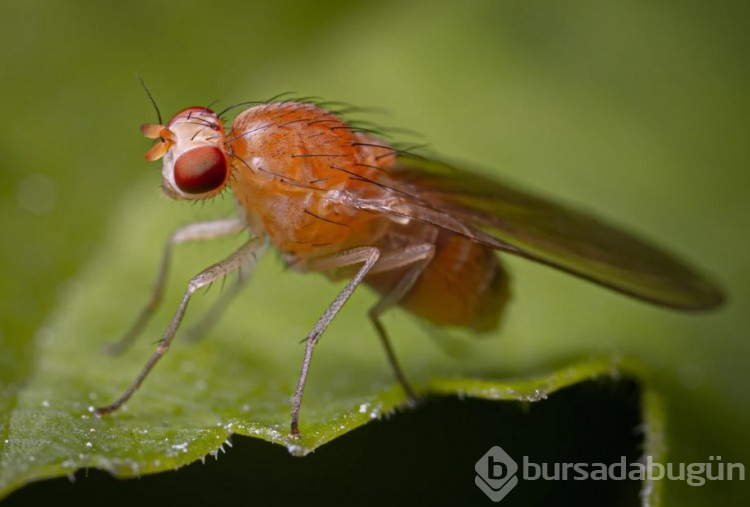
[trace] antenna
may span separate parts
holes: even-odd
[[[156,102],[150,90],[140,75],[136,73],[136,76],[142,87],[145,91],[157,114],[158,122],[161,125],[163,125],[163,121],[158,107]]]

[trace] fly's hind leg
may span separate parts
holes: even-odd
[[[140,313],[138,317],[128,330],[118,341],[105,345],[105,352],[112,354],[122,353],[130,347],[158,308],[162,300],[171,258],[172,247],[179,244],[192,241],[207,240],[225,236],[242,231],[246,226],[243,220],[236,218],[194,223],[175,230],[170,236],[164,248],[158,273],[151,292],[151,297]]]
[[[408,247],[401,252],[384,255],[381,261],[371,273],[384,272],[410,265],[412,266],[391,290],[382,296],[378,302],[368,311],[369,317],[383,346],[389,363],[396,379],[408,397],[411,405],[416,405],[418,398],[406,377],[398,361],[387,332],[380,319],[381,315],[388,309],[398,304],[406,295],[433,258],[435,250],[434,245],[426,243]]]
[[[381,313],[397,303],[405,296],[434,256],[434,244],[421,244],[408,247],[398,252],[392,252],[382,255],[377,247],[360,247],[314,260],[305,266],[307,270],[324,272],[363,263],[357,272],[329,306],[305,339],[306,348],[299,379],[293,399],[291,426],[291,435],[295,437],[299,436],[299,417],[302,399],[314,347],[327,327],[357,287],[367,275],[397,269],[404,266],[414,265],[389,293],[384,296],[370,311],[370,317],[384,346],[389,361],[397,379],[404,389],[412,402],[417,399],[397,361],[386,332],[379,319]]]

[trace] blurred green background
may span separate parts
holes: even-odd
[[[512,261],[518,304],[506,327],[508,360],[520,374],[551,358],[597,353],[634,355],[653,367],[668,410],[670,461],[705,462],[709,455],[750,466],[750,350],[749,175],[750,3],[546,1],[221,2],[182,1],[58,2],[35,0],[0,4],[0,86],[5,122],[1,128],[0,211],[3,239],[0,261],[0,379],[5,384],[22,379],[35,365],[32,338],[95,252],[122,211],[121,200],[133,188],[152,185],[154,201],[160,199],[158,174],[142,157],[149,144],[138,134],[138,125],[155,120],[153,110],[134,75],[144,76],[166,117],[183,107],[220,101],[221,106],[291,92],[387,110],[367,117],[381,124],[411,129],[435,152],[593,210],[672,249],[701,266],[727,288],[730,303],[718,312],[697,316],[670,313],[621,298],[526,263]],[[734,501],[747,494],[744,484],[723,482],[699,488],[667,484],[669,504],[700,505],[721,499]],[[550,344],[540,335],[555,327],[571,331],[566,340]]]

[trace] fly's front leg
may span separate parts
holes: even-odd
[[[245,222],[238,218],[194,223],[180,228],[171,234],[164,248],[158,274],[151,292],[151,297],[135,321],[124,335],[116,342],[106,345],[105,352],[113,354],[121,353],[130,347],[160,305],[163,295],[170,263],[172,247],[178,244],[192,241],[207,240],[225,236],[242,231],[246,226]]]
[[[265,248],[265,244],[249,258],[246,263],[237,269],[237,280],[228,288],[222,291],[221,295],[218,299],[198,322],[184,332],[184,340],[193,343],[199,341],[215,323],[219,321],[223,313],[228,307],[236,296],[240,293],[251,277],[257,262],[257,258]]]
[[[341,267],[364,263],[354,276],[328,307],[307,336],[305,353],[297,386],[294,396],[291,418],[291,435],[295,437],[299,436],[298,422],[302,399],[314,347],[320,337],[360,283],[377,262],[380,256],[380,250],[375,247],[361,247],[314,260],[305,267],[313,271],[325,271]]]
[[[166,330],[163,334],[156,350],[133,382],[123,394],[113,403],[105,407],[96,408],[95,414],[101,416],[116,411],[133,395],[159,360],[167,351],[178,329],[191,297],[197,290],[238,269],[255,257],[257,252],[265,246],[265,238],[252,238],[232,254],[218,263],[206,269],[191,279],[180,303]]]

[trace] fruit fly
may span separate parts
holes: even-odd
[[[718,306],[723,298],[721,291],[684,262],[641,240],[580,211],[557,204],[495,180],[397,149],[365,129],[359,129],[319,105],[302,101],[276,101],[254,105],[238,115],[226,131],[220,115],[205,107],[190,107],[179,112],[168,122],[141,126],[143,136],[157,141],[145,156],[148,161],[162,160],[162,189],[171,199],[206,200],[231,187],[240,217],[189,225],[176,231],[169,240],[151,301],[121,344],[131,341],[157,306],[162,291],[170,249],[180,242],[208,239],[247,230],[250,237],[237,251],[193,277],[154,354],[128,389],[111,405],[97,409],[99,416],[119,409],[135,392],[171,344],[193,292],[228,274],[252,264],[268,242],[278,250],[289,268],[349,280],[308,333],[301,371],[292,402],[290,434],[298,437],[301,402],[315,344],[358,286],[367,285],[380,295],[369,314],[393,372],[410,399],[416,398],[397,360],[380,317],[386,310],[397,306],[433,324],[487,331],[497,327],[509,297],[508,277],[496,252],[515,255],[553,267],[644,301],[680,310],[703,310]]]

